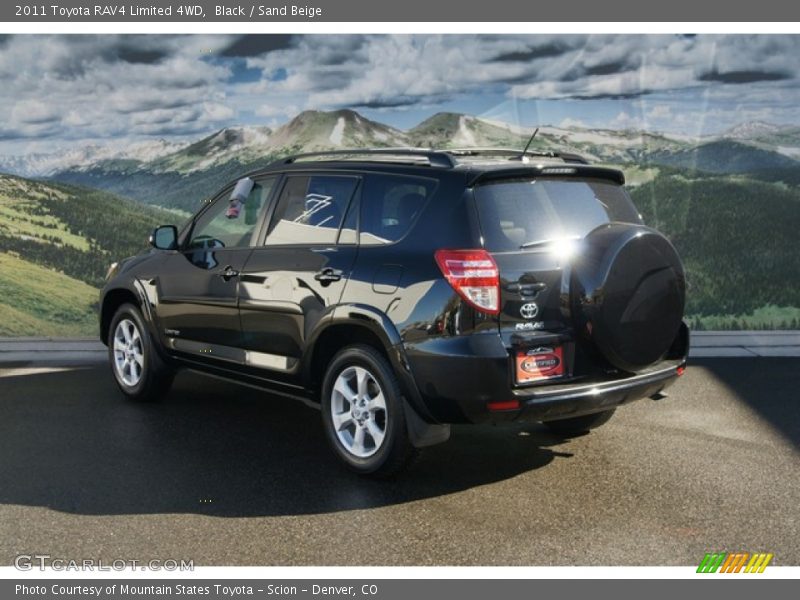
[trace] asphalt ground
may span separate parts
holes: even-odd
[[[696,565],[708,551],[773,552],[775,565],[800,565],[800,403],[797,396],[800,361],[788,358],[695,359],[664,401],[643,400],[621,409],[608,424],[586,436],[568,439],[552,435],[542,426],[455,427],[450,442],[428,449],[413,468],[393,481],[364,480],[340,467],[326,445],[317,410],[258,391],[187,372],[179,375],[171,397],[161,404],[133,404],[122,399],[106,365],[86,364],[73,367],[4,365],[0,370],[0,564],[10,565],[17,554],[45,554],[64,559],[190,559],[200,565]]]

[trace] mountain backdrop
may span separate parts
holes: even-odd
[[[200,139],[179,141],[153,140],[122,147],[92,145],[64,152],[0,158],[0,198],[0,318],[0,335],[93,333],[92,305],[96,300],[96,290],[110,261],[138,252],[155,223],[180,221],[228,181],[292,153],[359,147],[524,147],[532,130],[465,114],[437,113],[406,132],[369,119],[349,109],[329,112],[305,111],[279,127],[254,126],[225,128]],[[634,200],[647,222],[668,234],[686,261],[690,287],[688,311],[694,328],[796,328],[800,313],[800,254],[796,250],[800,219],[800,129],[750,121],[714,137],[692,138],[634,130],[541,127],[531,146],[536,149],[577,152],[594,162],[615,165],[625,171]],[[48,282],[58,282],[59,295]]]

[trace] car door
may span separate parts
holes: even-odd
[[[355,231],[357,211],[349,207],[359,187],[360,178],[352,175],[326,174],[290,174],[285,177],[263,244],[253,250],[242,272],[239,290],[239,301],[244,347],[247,351],[247,361],[250,366],[270,369],[276,372],[291,372],[302,356],[309,333],[339,300],[353,264],[357,249]]]
[[[158,298],[156,310],[166,345],[176,351],[204,359],[242,362],[242,338],[237,302],[240,272],[253,248],[254,239],[258,236],[259,226],[267,211],[276,177],[257,180],[239,180],[244,183],[228,187],[211,202],[196,218],[180,248],[167,256],[156,281]]]

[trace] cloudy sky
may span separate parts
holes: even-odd
[[[747,120],[800,124],[800,36],[560,35],[556,36],[392,35],[104,36],[96,35],[30,36],[0,36],[0,155],[53,151],[81,142],[124,142],[132,139],[195,137],[225,126],[248,124],[278,125],[303,109],[353,108],[366,116],[405,129],[438,111],[464,112],[528,126],[541,124],[621,129],[632,127],[688,135],[713,134]]]

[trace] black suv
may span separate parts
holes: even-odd
[[[289,157],[228,185],[182,227],[162,226],[153,231],[150,251],[112,266],[101,299],[100,334],[108,349],[113,373],[124,395],[137,400],[159,399],[169,388],[176,369],[187,368],[265,388],[276,396],[302,399],[321,408],[324,430],[337,456],[359,473],[389,475],[407,464],[419,448],[448,440],[451,424],[540,421],[559,434],[574,435],[606,423],[617,406],[645,397],[657,398],[684,371],[690,338],[683,319],[685,280],[681,261],[667,238],[643,224],[623,185],[621,171],[590,165],[577,155],[476,149],[439,151],[389,149],[317,153]]]

